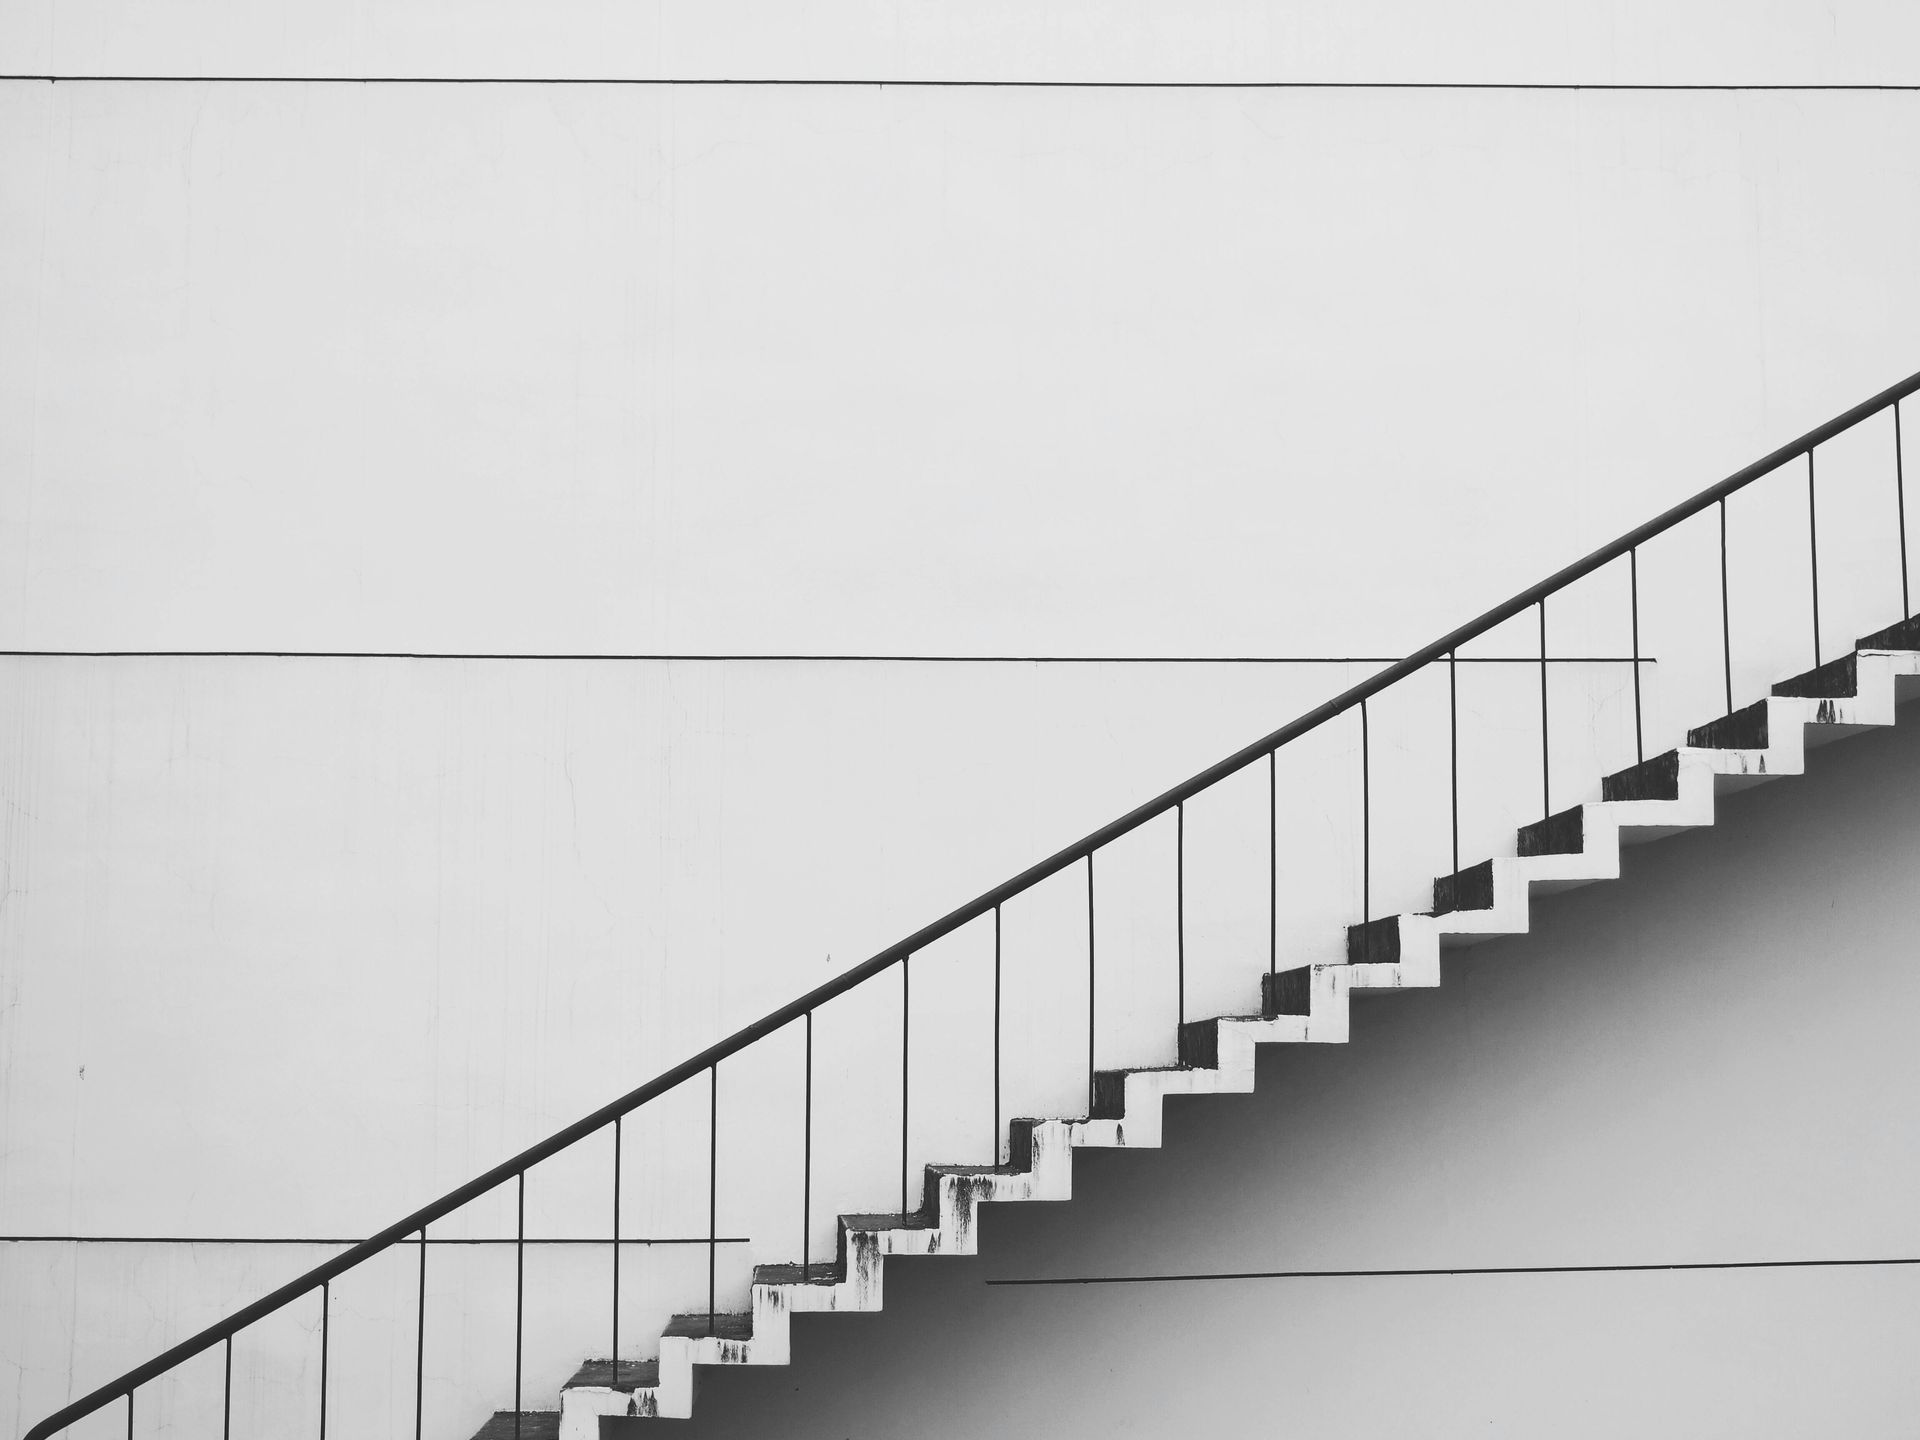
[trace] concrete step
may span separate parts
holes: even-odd
[[[1572,807],[1520,828],[1514,857],[1488,859],[1436,880],[1431,912],[1378,917],[1348,928],[1346,962],[1291,967],[1261,978],[1262,1011],[1186,1023],[1178,1029],[1178,1065],[1096,1073],[1089,1115],[1079,1119],[1018,1118],[1008,1124],[1008,1163],[994,1166],[929,1165],[922,1211],[840,1216],[838,1253],[833,1264],[757,1266],[751,1313],[676,1316],[663,1336],[658,1362],[587,1362],[563,1391],[558,1433],[565,1440],[596,1440],[603,1416],[690,1415],[696,1365],[788,1363],[793,1312],[880,1309],[885,1256],[975,1253],[979,1204],[1069,1198],[1073,1148],[1157,1146],[1165,1095],[1252,1090],[1255,1046],[1265,1043],[1340,1043],[1347,1038],[1349,1001],[1356,994],[1438,985],[1442,948],[1527,930],[1531,896],[1618,876],[1621,845],[1713,823],[1716,793],[1803,770],[1806,747],[1870,726],[1892,724],[1899,699],[1920,691],[1920,616],[1863,639],[1860,650],[1783,682],[1766,698],[1689,732],[1687,743],[1602,779],[1599,800]],[[497,1414],[482,1433],[486,1440],[504,1440]]]
[[[742,1341],[751,1339],[753,1330],[751,1314],[718,1312],[711,1314],[701,1312],[692,1314],[683,1314],[672,1316],[663,1332],[663,1337],[700,1339],[711,1338]]]
[[[494,1413],[475,1435],[472,1440],[557,1440],[560,1432],[560,1412],[513,1412],[501,1411]]]

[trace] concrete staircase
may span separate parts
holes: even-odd
[[[1163,1096],[1252,1091],[1257,1044],[1342,1042],[1348,1038],[1351,995],[1438,985],[1443,951],[1529,930],[1530,897],[1619,877],[1620,846],[1714,823],[1716,794],[1803,772],[1806,748],[1894,722],[1897,702],[1920,692],[1920,616],[1860,640],[1854,652],[1774,687],[1769,697],[1690,732],[1687,744],[1604,779],[1601,800],[1577,806],[1521,829],[1515,858],[1492,859],[1435,881],[1432,911],[1379,918],[1349,930],[1347,964],[1315,964],[1264,978],[1261,1013],[1188,1023],[1178,1037],[1179,1066],[1097,1074],[1091,1116],[1070,1120],[1019,1119],[1009,1125],[1009,1164],[996,1167],[928,1166],[923,1209],[910,1215],[842,1215],[837,1258],[832,1264],[763,1266],[755,1269],[749,1313],[677,1316],[664,1333],[656,1362],[589,1360],[561,1390],[559,1412],[497,1413],[480,1432],[481,1440],[597,1440],[601,1417],[688,1417],[692,1410],[697,1366],[789,1364],[791,1314],[881,1309],[886,1256],[973,1255],[980,1204],[1069,1199],[1072,1188],[1072,1151],[1078,1147],[1152,1147],[1161,1144]]]

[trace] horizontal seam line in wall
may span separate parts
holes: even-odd
[[[425,85],[564,85],[568,86],[1005,89],[1240,90],[1370,90],[1612,92],[1908,93],[1920,90],[1920,83],[1687,82],[1260,80],[1170,80],[870,78],[535,76],[282,75],[264,74],[72,74],[0,73],[0,81],[54,83]]]
[[[281,1237],[220,1237],[85,1235],[0,1235],[0,1244],[63,1243],[84,1244],[267,1245],[319,1245],[352,1246],[364,1239]],[[613,1245],[612,1237],[525,1237],[523,1243],[515,1237],[426,1237],[429,1245]],[[620,1245],[672,1245],[745,1244],[750,1242],[744,1237],[621,1237]],[[396,1246],[419,1244],[418,1236],[410,1236],[394,1242]]]
[[[1013,1286],[1130,1284],[1281,1279],[1576,1274],[1808,1268],[1846,1268],[1920,1265],[1920,1257],[1894,1257],[1888,1258],[1772,1260],[1707,1262],[1664,1262],[1582,1265],[1224,1272],[1169,1275],[991,1278],[983,1282],[988,1285]]]
[[[1395,664],[1401,656],[1086,656],[685,653],[400,652],[292,651],[264,650],[68,650],[0,649],[0,658],[367,659],[517,661],[736,662],[812,662],[974,664]],[[1634,664],[1630,656],[1547,656],[1549,664]],[[1533,656],[1459,656],[1460,664],[1539,664],[1541,657]],[[1639,664],[1658,664],[1655,657],[1642,656]]]

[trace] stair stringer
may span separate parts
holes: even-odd
[[[791,1355],[791,1316],[796,1313],[869,1312],[882,1309],[886,1257],[977,1254],[978,1207],[985,1203],[1067,1200],[1072,1194],[1072,1151],[1079,1147],[1154,1148],[1162,1143],[1163,1100],[1168,1096],[1252,1092],[1257,1045],[1276,1043],[1345,1043],[1353,995],[1438,986],[1442,951],[1529,930],[1531,897],[1619,877],[1621,846],[1714,824],[1716,794],[1804,772],[1806,749],[1864,729],[1894,724],[1897,704],[1920,689],[1920,651],[1860,650],[1853,696],[1810,698],[1772,695],[1740,714],[1764,713],[1767,744],[1748,748],[1690,746],[1677,749],[1674,798],[1590,801],[1579,806],[1581,848],[1561,853],[1494,858],[1491,864],[1491,905],[1479,908],[1392,916],[1399,944],[1393,962],[1313,964],[1306,971],[1306,1014],[1227,1016],[1205,1021],[1213,1063],[1123,1072],[1119,1116],[1014,1121],[1009,1148],[1022,1164],[992,1167],[928,1166],[924,1207],[911,1216],[842,1215],[839,1258],[830,1276],[801,1275],[798,1265],[756,1268],[749,1314],[719,1316],[731,1334],[665,1334],[657,1362],[630,1362],[636,1375],[654,1375],[654,1383],[623,1387],[572,1383],[561,1391],[560,1440],[597,1440],[601,1417],[690,1417],[698,1365],[787,1365]],[[686,1325],[705,1325],[702,1317],[679,1317]]]

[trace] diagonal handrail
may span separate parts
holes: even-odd
[[[1920,390],[1919,371],[1745,467],[1250,744],[964,904],[852,968],[410,1214],[349,1249],[66,1406],[25,1433],[21,1440],[43,1440],[273,1313],[615,1121],[880,974],[912,955],[1214,785],[1342,714],[1668,530]]]

